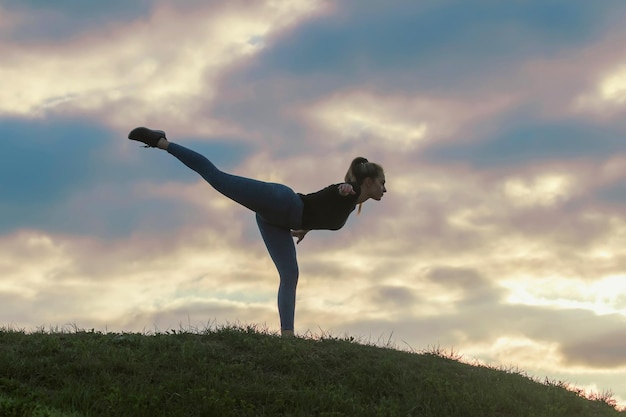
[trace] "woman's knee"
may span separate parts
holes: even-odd
[[[299,278],[299,271],[297,265],[286,268],[280,268],[279,273],[281,284],[290,285],[294,287],[296,286]]]

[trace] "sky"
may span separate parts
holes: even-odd
[[[437,1],[313,0],[190,0],[84,1],[0,0],[0,327],[23,329],[75,327],[116,332],[151,332],[242,323],[279,331],[276,303],[278,276],[257,230],[254,214],[225,198],[168,153],[127,140],[128,131],[139,125],[165,130],[169,140],[201,152],[226,172],[286,184],[304,194],[341,182],[351,160],[360,155],[384,166],[388,192],[380,202],[368,200],[340,231],[313,231],[297,246],[300,269],[296,315],[296,334],[349,336],[417,351],[435,348],[454,351],[468,361],[521,370],[534,378],[563,381],[593,393],[612,392],[620,405],[626,405],[626,155],[626,3],[620,0]]]

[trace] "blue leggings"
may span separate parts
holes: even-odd
[[[201,176],[214,188],[227,197],[255,212],[258,226],[268,251],[279,273],[280,279],[278,294],[278,308],[282,330],[294,330],[294,325],[296,290],[299,273],[294,242],[291,233],[291,229],[299,229],[301,225],[303,203],[300,197],[290,188],[281,184],[265,182],[233,175],[221,171],[205,157],[189,149],[171,142],[166,150]]]

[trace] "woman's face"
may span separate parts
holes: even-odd
[[[385,182],[386,182],[384,174],[380,176],[375,178],[370,177],[366,178],[363,184],[363,187],[369,197],[374,199],[380,201],[386,191]]]

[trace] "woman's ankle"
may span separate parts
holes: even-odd
[[[281,329],[281,336],[287,338],[291,338],[295,337],[294,332],[294,330],[289,330]]]
[[[160,138],[157,144],[157,147],[160,149],[167,150],[169,143],[166,138]]]

